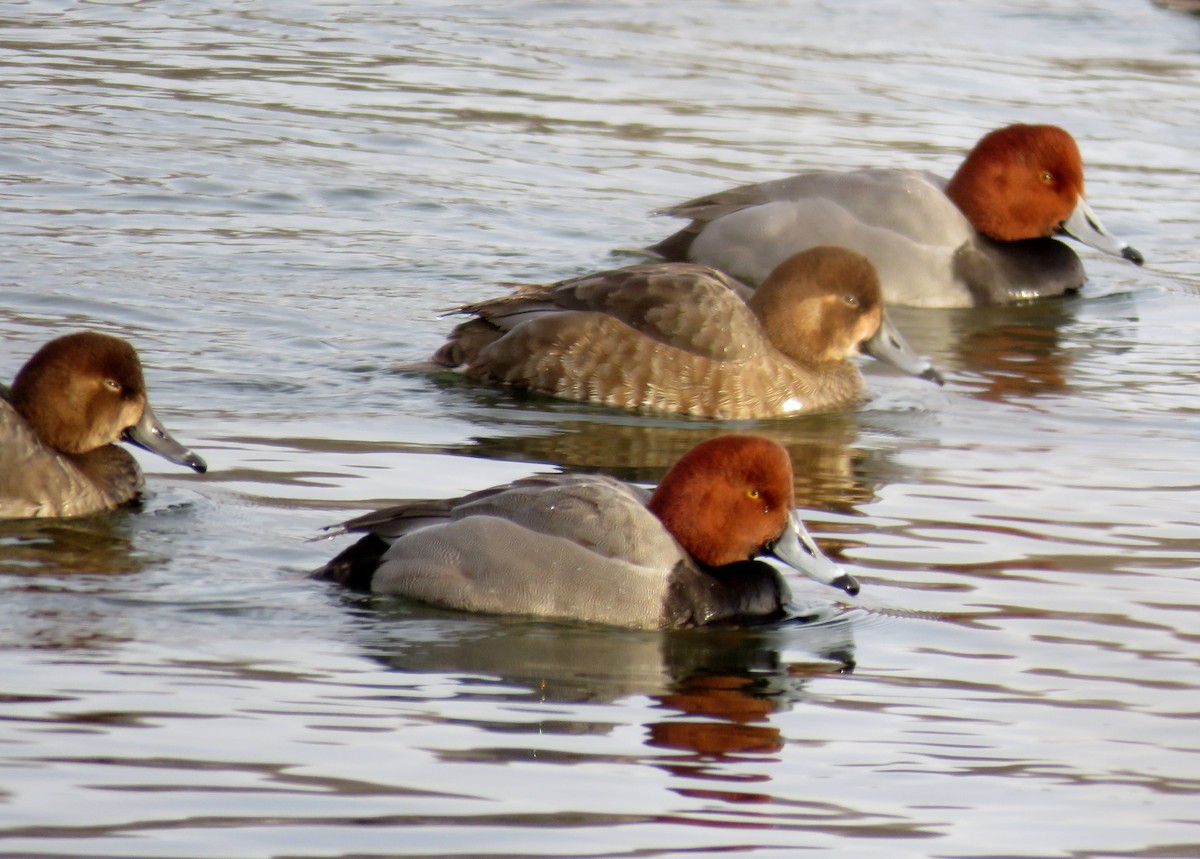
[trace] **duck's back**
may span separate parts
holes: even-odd
[[[944,192],[945,181],[933,174],[908,170],[866,169],[847,172],[814,172],[730,190],[663,210],[664,214],[692,219],[692,224],[650,249],[667,258],[683,258],[707,264],[757,285],[777,264],[796,252],[822,244],[841,245],[866,255],[878,269],[887,302],[934,307],[970,306],[1059,293],[1079,286],[1083,280],[1082,267],[1072,250],[1052,239],[1036,239],[1025,242],[993,242],[978,232]]]
[[[636,490],[604,476],[548,476],[527,479],[505,488],[476,493],[449,505],[440,519],[422,504],[420,528],[401,535],[382,556],[369,586],[374,593],[402,595],[435,605],[466,611],[560,617],[646,628],[660,627],[671,571],[687,559]],[[403,518],[405,508],[394,509]]]
[[[696,199],[662,210],[662,214],[709,223],[749,208],[776,202],[787,202],[810,205],[823,201],[833,203],[854,217],[857,222],[937,244],[958,245],[973,231],[970,224],[944,193],[945,180],[931,173],[896,169],[862,169],[845,172],[820,171],[805,173],[752,185],[743,186]],[[784,259],[764,264],[768,272]]]
[[[433,361],[473,376],[575,400],[727,419],[754,419],[838,408],[855,401],[863,393],[860,375],[850,364],[824,367],[818,372],[787,359],[769,339],[745,299],[752,291],[707,266],[654,264],[631,267],[521,291],[513,295],[463,308],[479,317],[456,327]]]
[[[135,498],[142,488],[142,477],[133,457],[118,447],[110,445],[81,457],[69,457],[44,445],[37,437],[22,416],[4,399],[0,397],[0,518],[63,517],[88,515],[113,509]]]
[[[366,554],[358,559],[352,546],[317,575],[368,587],[373,593],[403,596],[441,607],[472,612],[565,618],[625,627],[656,628],[693,625],[721,618],[769,614],[779,609],[782,586],[772,568],[757,564],[744,581],[730,584],[701,570],[645,506],[649,493],[602,475],[558,475],[535,477],[447,502],[417,502],[370,514],[347,524],[353,529],[373,532],[359,542]],[[346,568],[350,562],[370,564],[370,577]]]

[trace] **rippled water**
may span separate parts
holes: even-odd
[[[52,335],[88,326],[129,337],[142,353],[159,416],[210,461],[204,477],[143,458],[154,493],[141,509],[83,521],[0,524],[0,854],[26,856],[577,856],[792,855],[807,847],[850,857],[1200,856],[1200,475],[1199,386],[1200,236],[1200,18],[1135,0],[980,3],[509,3],[488,11],[462,3],[33,3],[0,12],[0,378]],[[614,264],[672,228],[648,210],[701,192],[805,169],[897,164],[948,172],[982,131],[1012,121],[1056,121],[1077,135],[1088,164],[1089,199],[1111,229],[1147,254],[1144,270],[1084,250],[1091,281],[1078,299],[986,311],[896,311],[899,326],[948,372],[944,390],[867,367],[876,400],[854,413],[751,425],[787,443],[797,464],[798,496],[820,541],[866,584],[861,599],[833,606],[816,590],[811,622],[768,629],[657,634],[456,615],[358,598],[303,577],[342,545],[312,540],[321,527],[393,498],[453,494],[555,467],[601,470],[650,483],[680,451],[723,427],[704,421],[652,419],[401,374],[396,365],[429,354],[450,325],[440,311],[512,280],[547,281]]]

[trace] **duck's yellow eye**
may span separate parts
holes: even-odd
[[[113,379],[106,379],[104,383],[107,388],[112,391],[116,393],[120,393],[122,389],[120,383]]]
[[[752,488],[747,491],[747,497],[757,500],[760,496],[760,490]]]
[[[1039,178],[1043,183],[1048,185],[1053,184],[1054,180],[1053,174],[1049,171],[1044,170],[1039,174]]]

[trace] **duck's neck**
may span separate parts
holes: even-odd
[[[144,479],[136,460],[129,452],[113,443],[82,454],[64,454],[97,493],[102,495],[110,509],[115,508],[136,499],[142,491]]]
[[[968,172],[964,176],[964,170],[961,166],[946,184],[944,190],[946,197],[953,203],[976,230],[990,237],[995,237],[993,231],[995,230],[985,206],[978,202],[972,186],[977,180]]]

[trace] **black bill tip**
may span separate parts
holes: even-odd
[[[919,378],[933,382],[940,386],[944,385],[944,379],[938,370],[932,366],[919,374]]]
[[[1121,251],[1121,256],[1125,259],[1138,266],[1142,266],[1144,263],[1144,256],[1137,250],[1130,246],[1126,246]]]
[[[860,584],[854,577],[847,573],[842,574],[830,582],[831,585],[844,591],[851,596],[856,596],[860,591]]]

